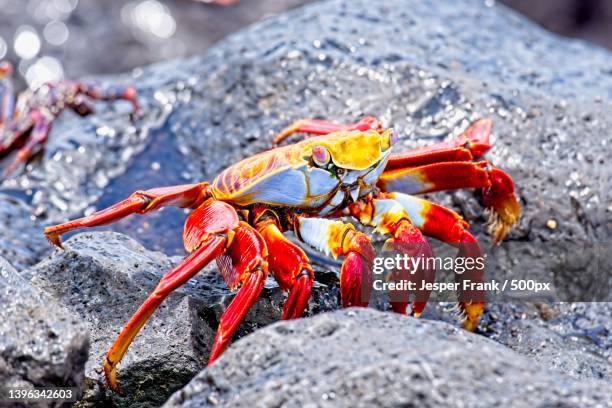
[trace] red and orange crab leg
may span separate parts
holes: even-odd
[[[402,193],[393,192],[391,193],[383,193],[384,197],[397,201],[405,210],[413,224],[426,235],[458,247],[459,251],[458,256],[462,258],[469,258],[474,259],[473,265],[477,265],[478,257],[483,262],[483,255],[476,239],[468,230],[469,225],[460,215],[449,209],[422,199]],[[459,307],[465,315],[463,325],[465,329],[472,331],[476,328],[478,321],[484,310],[485,294],[481,291],[466,291],[462,289],[463,281],[484,282],[484,269],[475,266],[463,274],[455,273],[455,280],[460,283],[459,300]]]
[[[232,243],[224,254],[217,261],[228,287],[233,290],[242,284],[239,291],[221,317],[214,342],[211,351],[208,364],[212,364],[226,349],[234,334],[250,309],[257,300],[260,294],[268,275],[267,248],[262,236],[254,229],[246,223],[241,222],[235,230],[235,236]],[[195,224],[203,222],[204,218],[192,218]],[[216,222],[207,216],[206,221],[212,223]],[[231,271],[230,275],[226,274]]]
[[[299,239],[316,249],[334,257],[345,256],[341,269],[340,278],[341,299],[343,307],[358,306],[368,306],[372,288],[372,272],[375,253],[369,239],[364,233],[357,231],[353,225],[328,219],[299,217],[295,220],[294,231]]]
[[[435,282],[435,270],[427,266],[427,258],[433,257],[430,245],[421,232],[411,221],[406,211],[399,202],[392,199],[372,199],[366,198],[351,205],[349,209],[352,216],[356,218],[364,225],[376,227],[374,232],[392,236],[385,241],[384,250],[408,255],[412,258],[423,258],[422,267],[414,271],[396,271],[392,279],[413,279],[420,288],[420,282],[425,281],[431,283]],[[398,313],[406,314],[409,293],[405,291],[390,292],[391,303],[393,310]],[[414,301],[412,307],[411,314],[416,317],[421,315],[431,292],[418,290],[414,294]]]
[[[210,355],[210,362],[214,361],[224,350],[241,321],[257,298],[267,276],[266,249],[264,241],[256,231],[246,224],[239,222],[236,212],[231,206],[223,202],[210,198],[208,183],[162,188],[135,193],[127,199],[111,207],[84,218],[44,229],[48,240],[61,247],[60,235],[72,230],[107,224],[135,213],[142,214],[169,205],[187,208],[196,208],[187,219],[183,236],[185,247],[192,254],[175,268],[164,276],[156,288],[126,325],[109,351],[104,365],[107,382],[113,390],[117,390],[116,366],[139,331],[148,319],[164,300],[167,295],[192,277],[212,260],[219,257],[224,277],[229,287],[234,288],[242,284],[241,288],[221,318],[217,336]],[[223,253],[228,258],[220,257]]]
[[[139,113],[139,105],[136,88],[130,85],[119,85],[113,84],[107,85],[103,85],[93,82],[75,82],[79,94],[83,94],[94,100],[112,101],[119,100],[125,100],[131,103],[133,108],[133,114]]]
[[[313,135],[324,135],[338,131],[351,131],[353,130],[362,131],[382,129],[382,124],[374,117],[368,116],[355,123],[346,125],[340,124],[318,119],[304,119],[298,120],[285,128],[273,139],[273,144],[277,145],[290,136],[296,133],[305,133]]]
[[[7,168],[4,173],[5,176],[9,176],[19,165],[27,160],[32,154],[36,153],[41,146],[46,142],[52,125],[50,121],[42,115],[36,115],[32,117],[34,125],[23,147],[19,149],[12,163]]]
[[[269,251],[268,260],[271,273],[283,291],[289,291],[289,295],[284,306],[282,320],[301,318],[310,298],[314,279],[314,273],[307,256],[301,248],[291,242],[283,235],[275,218],[270,217],[257,222],[257,229],[261,234],[267,245]]]
[[[95,213],[89,216],[54,226],[46,228],[44,232],[48,240],[53,244],[62,248],[60,236],[73,230],[98,226],[109,224],[132,214],[142,214],[153,211],[165,206],[175,206],[183,208],[195,208],[202,204],[209,195],[209,184],[205,183],[158,188],[145,191],[137,191],[128,198],[108,208]]]
[[[492,121],[489,119],[482,119],[475,122],[464,132],[459,136],[449,141],[439,143],[429,146],[400,153],[393,153],[390,157],[385,170],[387,171],[395,169],[411,167],[443,162],[458,161],[469,161],[477,159],[483,155],[492,147],[489,140],[492,128]]]
[[[383,172],[377,184],[382,191],[399,191],[409,194],[418,194],[446,190],[465,188],[481,188],[483,193],[482,201],[485,206],[491,209],[491,219],[490,232],[493,236],[494,244],[499,243],[512,228],[520,216],[520,206],[514,191],[514,183],[510,176],[503,171],[484,162],[443,162],[417,167],[400,168]]]

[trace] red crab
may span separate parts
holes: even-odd
[[[111,101],[120,99],[129,100],[133,104],[134,114],[138,111],[137,93],[134,87],[120,85],[104,86],[95,82],[81,81],[60,81],[46,84],[33,91],[27,90],[20,94],[16,104],[11,79],[13,68],[9,62],[4,61],[0,63],[0,159],[19,148],[15,159],[5,170],[4,175],[9,176],[20,164],[24,162],[41,148],[47,139],[53,122],[65,108],[70,108],[82,117],[94,112],[88,99],[95,100],[106,100]]]
[[[495,243],[504,238],[521,214],[510,176],[487,162],[478,160],[490,147],[491,120],[479,120],[455,140],[403,153],[392,153],[397,134],[392,130],[384,130],[375,118],[368,117],[352,125],[340,125],[320,120],[301,120],[286,129],[274,141],[278,143],[294,132],[317,135],[294,144],[278,147],[238,162],[220,173],[212,182],[161,188],[136,192],[124,201],[84,218],[47,228],[45,233],[50,242],[61,247],[60,236],[68,231],[111,223],[132,214],[142,214],[167,206],[177,206],[193,210],[186,220],[183,235],[185,248],[192,254],[163,277],[155,289],[127,323],[108,353],[104,365],[107,382],[112,389],[117,390],[116,367],[137,333],[168,295],[195,275],[211,261],[216,260],[229,289],[241,288],[221,318],[210,356],[210,364],[224,351],[240,323],[259,296],[269,272],[289,295],[284,306],[283,320],[301,317],[310,298],[314,277],[313,270],[305,252],[282,234],[292,230],[299,240],[321,251],[344,257],[340,274],[341,298],[343,307],[368,305],[375,251],[368,236],[337,218],[348,215],[388,237],[387,244],[421,244],[423,255],[431,252],[424,235],[455,245],[462,257],[473,258],[481,256],[481,251],[466,222],[454,211],[414,196],[422,193],[463,188],[481,188],[484,205],[490,210],[492,218],[491,230]],[[464,328],[474,330],[484,309],[484,298],[468,291],[459,291],[459,305],[464,314]],[[427,300],[428,292],[412,305],[411,315],[420,316]],[[393,310],[406,314],[408,300],[392,302]],[[483,269],[476,269],[472,275],[482,281]],[[425,280],[433,280],[431,273],[421,271]]]

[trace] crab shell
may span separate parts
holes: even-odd
[[[246,159],[228,168],[218,175],[212,184],[212,192],[215,198],[241,206],[247,206],[255,204],[265,204],[276,207],[287,207],[318,211],[324,213],[345,205],[351,200],[355,201],[371,192],[384,169],[391,153],[391,147],[395,139],[393,130],[372,131],[337,132],[305,140],[298,143],[270,150]]]

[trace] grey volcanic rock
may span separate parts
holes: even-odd
[[[65,243],[65,251],[57,251],[50,258],[23,273],[36,286],[45,289],[55,300],[68,308],[73,316],[87,324],[91,335],[91,346],[85,372],[88,379],[84,404],[112,404],[118,406],[159,406],[175,391],[184,385],[205,366],[221,315],[233,297],[214,267],[208,267],[185,285],[170,295],[141,331],[118,366],[121,396],[106,391],[103,378],[102,365],[105,355],[123,326],[155,287],[161,276],[179,262],[180,258],[169,258],[161,253],[148,251],[135,241],[121,234],[109,232],[80,234]],[[280,319],[285,296],[275,284],[270,282],[238,331],[237,338]],[[317,284],[310,309],[317,310],[337,307],[337,294],[321,284]]]
[[[124,398],[104,391],[102,365],[105,355],[123,326],[156,285],[161,275],[172,267],[174,262],[161,253],[149,252],[127,237],[112,233],[81,234],[65,244],[66,249],[26,272],[34,285],[45,288],[55,299],[67,307],[78,318],[87,324],[91,333],[91,346],[86,368],[89,389],[85,401],[120,405],[153,406],[164,401],[170,393],[179,388],[204,367],[205,357],[192,340],[192,333],[198,322],[196,301],[184,295],[195,286],[190,284],[168,298],[137,337],[119,366],[119,379]],[[213,289],[206,291],[212,296]]]
[[[494,342],[441,322],[423,321],[366,309],[351,309],[319,315],[313,318],[275,324],[239,341],[214,364],[202,372],[186,387],[171,398],[164,407],[201,407],[224,406],[241,407],[264,406],[327,406],[331,407],[452,406],[484,407],[501,406],[525,407],[542,406],[570,406],[593,407],[612,406],[612,384],[596,380],[576,380],[559,372],[552,371]]]
[[[8,262],[0,257],[0,395],[4,387],[32,388],[37,387],[81,387],[84,379],[84,366],[87,359],[88,347],[88,335],[86,326],[67,310],[57,304],[47,295],[33,287],[22,277],[15,270]]]

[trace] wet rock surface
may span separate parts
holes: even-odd
[[[492,117],[495,124],[491,160],[514,176],[524,215],[508,242],[495,250],[495,267],[488,270],[491,278],[528,278],[555,282],[562,291],[547,299],[601,300],[610,286],[610,261],[600,254],[609,253],[612,219],[610,170],[606,162],[611,155],[610,120],[612,77],[609,52],[551,36],[504,8],[470,0],[440,2],[435,9],[422,2],[403,0],[391,7],[364,1],[333,1],[316,4],[266,21],[229,38],[201,57],[155,65],[113,80],[132,82],[138,87],[143,103],[143,117],[130,122],[128,104],[98,105],[99,114],[85,120],[66,113],[55,126],[44,153],[19,176],[1,183],[0,190],[13,203],[0,211],[9,228],[0,229],[1,252],[15,257],[20,270],[39,261],[50,249],[31,238],[44,226],[94,211],[128,196],[132,191],[156,186],[210,180],[227,166],[269,147],[272,136],[286,124],[303,117],[323,117],[346,123],[366,114],[377,116],[401,133],[401,150],[445,140],[461,132],[475,118]],[[575,378],[602,378],[610,382],[612,354],[612,322],[609,303],[588,303],[542,306],[527,295],[511,303],[490,303],[479,332],[527,356],[533,357],[553,372],[560,370]],[[150,249],[173,255],[184,255],[180,238],[184,212],[166,209],[160,213],[131,217],[105,229],[127,233]],[[125,296],[115,299],[116,322],[94,326],[111,332],[92,333],[97,362],[127,318],[145,297],[162,271],[178,261],[154,257],[149,260],[154,277],[132,281],[133,268],[125,268],[127,286],[139,290],[114,289]],[[187,345],[186,326],[197,331],[198,344],[208,344],[222,307],[197,314],[212,317],[201,325],[192,316],[205,293],[187,296],[187,304],[174,303],[183,328],[172,322],[172,337],[183,344],[188,356],[206,357],[206,350]],[[434,194],[433,199],[463,213],[485,248],[491,241],[484,231],[486,218],[473,192]],[[87,309],[79,297],[69,298],[68,285],[89,287],[57,253],[48,262],[57,262],[56,273],[66,273],[65,287],[53,294],[88,321],[113,308]],[[256,323],[245,323],[245,332],[278,319],[282,295],[272,288],[255,312]],[[122,237],[119,243],[105,247],[105,268],[112,271],[123,260],[112,253],[128,251]],[[429,305],[423,317],[457,323],[449,305]],[[336,307],[323,294],[337,295],[336,289],[317,293],[310,310],[328,310]],[[336,269],[323,257],[313,258],[320,279]],[[146,357],[139,362],[157,359],[152,348],[141,342]],[[124,381],[139,381],[131,376],[128,361],[123,365]],[[26,273],[35,281],[46,269],[38,267]],[[154,345],[168,351],[172,344],[159,342]],[[88,258],[98,252],[90,248]]]
[[[105,390],[102,366],[105,355],[126,322],[152,291],[163,274],[180,261],[179,257],[169,258],[162,253],[148,251],[135,241],[121,234],[108,232],[81,234],[65,243],[65,251],[60,251],[23,274],[33,285],[45,289],[55,301],[66,307],[74,318],[86,324],[89,330],[91,346],[85,369],[86,381],[85,394],[82,404],[99,406],[158,406],[195,376],[205,366],[214,338],[219,319],[232,297],[215,268],[209,267],[167,298],[135,339],[119,366],[119,380],[122,396]],[[262,294],[262,298],[249,313],[236,336],[241,337],[280,319],[284,296],[278,287],[270,280]],[[311,308],[337,308],[337,292],[319,283],[315,289]]]
[[[84,364],[87,358],[88,348],[88,335],[86,326],[64,308],[54,302],[49,296],[32,286],[5,260],[0,257],[0,396],[6,396],[4,389],[10,387],[29,389],[36,387],[74,387],[81,388],[84,380]]]
[[[402,405],[413,406],[461,406],[480,407],[503,406],[529,407],[536,406],[573,406],[592,407],[612,405],[612,384],[598,380],[576,380],[559,372],[554,372],[483,337],[471,334],[444,323],[411,319],[394,314],[365,309],[349,309],[291,322],[282,322],[263,329],[237,343],[217,362],[199,375],[186,387],[171,398],[164,407],[253,406],[317,406],[386,407]]]

